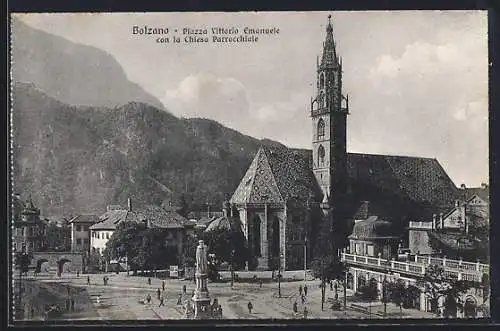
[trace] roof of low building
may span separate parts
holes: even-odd
[[[489,187],[487,186],[482,186],[484,187],[467,188],[465,189],[466,199],[469,200],[473,198],[475,196],[477,196],[483,200],[487,203],[489,203]]]
[[[99,217],[97,215],[85,214],[83,215],[79,215],[74,217],[67,222],[70,223],[86,223],[90,224],[91,223],[93,224],[99,221]]]
[[[149,226],[152,227],[168,229],[180,229],[190,225],[188,220],[174,211],[165,209],[159,206],[149,205],[140,207],[131,211],[130,210],[122,209],[109,210],[99,217],[99,222],[90,227],[91,230],[115,230],[118,224],[125,221],[141,222],[148,221]]]
[[[243,232],[243,225],[239,218],[237,217],[226,216],[222,216],[215,219],[209,224],[205,230],[206,232],[215,230],[217,229],[229,231],[239,231]]]
[[[353,229],[352,234],[348,237],[351,239],[375,239],[398,238],[392,232],[391,223],[387,221],[383,220],[377,216],[369,216],[368,219],[361,221],[355,223]]]

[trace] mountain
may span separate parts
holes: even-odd
[[[123,69],[113,56],[98,48],[74,43],[66,39],[30,27],[17,18],[13,18],[11,26],[12,44],[12,76],[14,81],[33,83],[49,95],[65,103],[72,105],[83,105],[99,107],[113,107],[122,105],[131,100],[146,103],[161,109],[165,106],[161,102],[138,85],[128,80]]]
[[[221,205],[224,193],[231,194],[236,188],[260,145],[281,146],[277,142],[252,138],[207,119],[179,119],[169,113],[147,104],[134,102],[115,108],[71,106],[49,96],[33,84],[15,83],[13,90],[13,112],[15,176],[14,189],[23,195],[32,194],[35,203],[45,216],[68,216],[83,213],[102,213],[108,204],[125,204],[129,196],[133,202],[159,204],[166,200],[177,199],[181,193],[185,193],[190,206],[206,206],[207,198],[217,208]]]

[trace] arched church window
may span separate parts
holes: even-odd
[[[324,166],[325,156],[325,151],[323,146],[321,144],[318,149],[318,166]]]
[[[323,119],[321,119],[318,121],[317,130],[317,139],[319,140],[323,140],[325,135],[325,123]]]
[[[324,73],[321,73],[320,76],[320,85],[319,83],[320,89],[323,89],[325,84],[325,77]]]

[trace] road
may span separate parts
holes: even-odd
[[[68,312],[63,315],[63,319],[99,319],[103,320],[168,319],[182,319],[184,310],[182,305],[176,305],[184,284],[187,290],[180,301],[185,302],[190,299],[191,294],[195,287],[193,281],[173,279],[166,280],[166,287],[163,293],[165,306],[159,307],[159,301],[157,297],[157,290],[162,288],[162,280],[157,278],[151,278],[151,285],[147,283],[148,277],[136,276],[127,276],[125,272],[118,274],[108,274],[109,280],[108,285],[103,284],[103,274],[90,275],[90,285],[87,285],[87,275],[64,275],[60,278],[44,275],[37,276],[37,280],[44,286],[48,288],[58,285],[62,288],[71,287],[71,294],[67,294],[67,298],[76,297],[76,308],[74,312]],[[304,304],[300,298],[298,290],[300,285],[304,285],[303,281],[281,282],[281,298],[278,297],[278,287],[276,282],[259,284],[235,282],[232,289],[230,283],[208,283],[211,298],[217,298],[222,307],[224,319],[279,319],[304,318],[304,308],[307,307],[307,317],[312,319],[375,318],[381,318],[374,314],[370,315],[349,309],[337,311],[330,309],[334,294],[328,287],[326,291],[327,302],[324,310],[321,310],[321,291],[319,287],[319,281],[306,281],[309,290]],[[411,310],[404,309],[403,317],[421,318],[432,317],[432,314]],[[394,319],[395,312],[399,315],[399,308],[389,303],[388,311]],[[383,309],[381,303],[373,303],[371,310],[374,313]],[[347,303],[349,307],[354,300],[352,292],[348,291]],[[297,302],[298,314],[293,313],[293,303]],[[150,304],[144,303],[148,293],[152,299]],[[339,299],[343,306],[343,292],[339,290]],[[253,308],[252,312],[248,312],[248,302],[252,302]]]

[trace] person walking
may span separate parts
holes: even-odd
[[[148,278],[148,285],[151,285],[151,278]]]
[[[146,297],[146,300],[149,305],[151,302],[151,295],[148,293]]]
[[[303,289],[301,284],[299,287],[299,295],[302,296]]]
[[[303,305],[305,302],[305,295],[301,295],[301,300]]]
[[[248,305],[249,314],[253,313],[252,312],[253,306],[251,302],[249,300],[247,307]]]
[[[307,307],[304,307],[304,312],[303,313],[304,319],[307,319],[308,313]]]
[[[158,287],[157,292],[157,297],[159,301],[161,296],[161,291]]]
[[[307,289],[308,291],[307,285],[304,285],[303,291],[304,289],[304,295],[307,296]]]
[[[73,311],[74,313],[75,309],[75,302],[74,298],[71,298],[71,311]]]
[[[181,305],[182,303],[182,294],[179,294],[177,302],[177,305]]]
[[[77,272],[77,278],[78,278],[80,273],[78,269]]]
[[[293,309],[294,315],[297,315],[298,311],[298,308],[296,300],[293,305]]]
[[[97,304],[99,305],[101,300],[100,299],[100,295],[98,295],[96,299]]]
[[[165,282],[163,279],[162,284],[162,290],[165,291]]]
[[[90,285],[90,276],[87,276],[87,285]]]
[[[162,296],[160,296],[159,300],[160,302],[158,307],[165,306],[164,303],[164,297]]]
[[[263,282],[263,281],[261,278],[259,281],[260,288],[262,288]]]
[[[187,288],[185,284],[183,286],[183,294],[187,294],[186,293]]]

